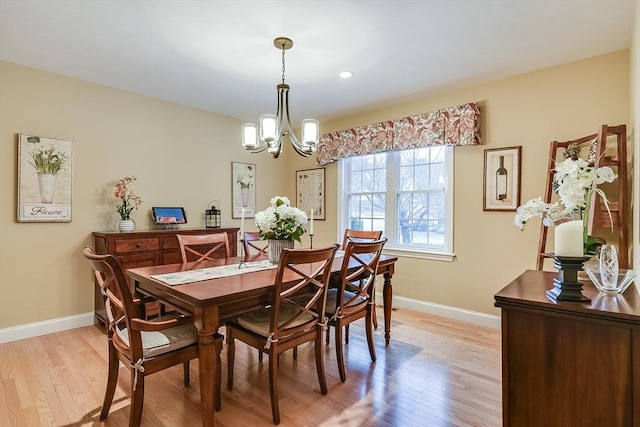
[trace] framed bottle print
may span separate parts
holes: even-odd
[[[484,178],[483,211],[516,211],[520,203],[521,148],[521,146],[509,147],[484,150]]]

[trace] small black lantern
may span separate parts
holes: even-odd
[[[216,202],[219,207],[219,201],[215,200],[209,203],[209,209],[205,209],[205,228],[220,228],[221,224],[221,212],[216,206]]]

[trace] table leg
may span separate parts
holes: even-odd
[[[391,322],[392,302],[392,294],[393,296],[392,288],[391,279],[393,272],[391,268],[390,270],[384,274],[383,297],[384,318],[385,332],[385,346],[389,345],[390,337]]]
[[[203,427],[213,427],[215,424],[215,410],[217,401],[216,372],[218,372],[218,366],[219,351],[216,345],[217,328],[218,320],[217,311],[211,310],[214,313],[198,311],[195,314],[194,319],[195,325],[198,330],[199,340],[199,373]]]

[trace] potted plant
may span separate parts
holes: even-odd
[[[120,199],[119,204],[115,205],[116,210],[121,218],[117,222],[118,229],[123,232],[129,232],[135,230],[135,222],[130,217],[131,212],[139,206],[142,202],[141,198],[126,187],[131,183],[138,179],[134,176],[126,176],[118,181],[115,186],[114,197]]]

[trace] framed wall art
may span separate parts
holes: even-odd
[[[246,163],[232,162],[232,218],[242,218],[242,209],[244,209],[244,218],[251,218],[255,217],[256,209],[256,165]]]
[[[325,168],[318,168],[316,169],[309,169],[296,171],[296,206],[300,209],[304,211],[309,215],[311,210],[314,209],[314,220],[326,220],[325,209]]]
[[[483,211],[515,211],[520,203],[521,158],[521,146],[509,147],[484,150],[484,180]]]
[[[22,134],[18,134],[18,171],[17,218],[18,222],[70,222],[72,211],[73,145],[72,141]]]

